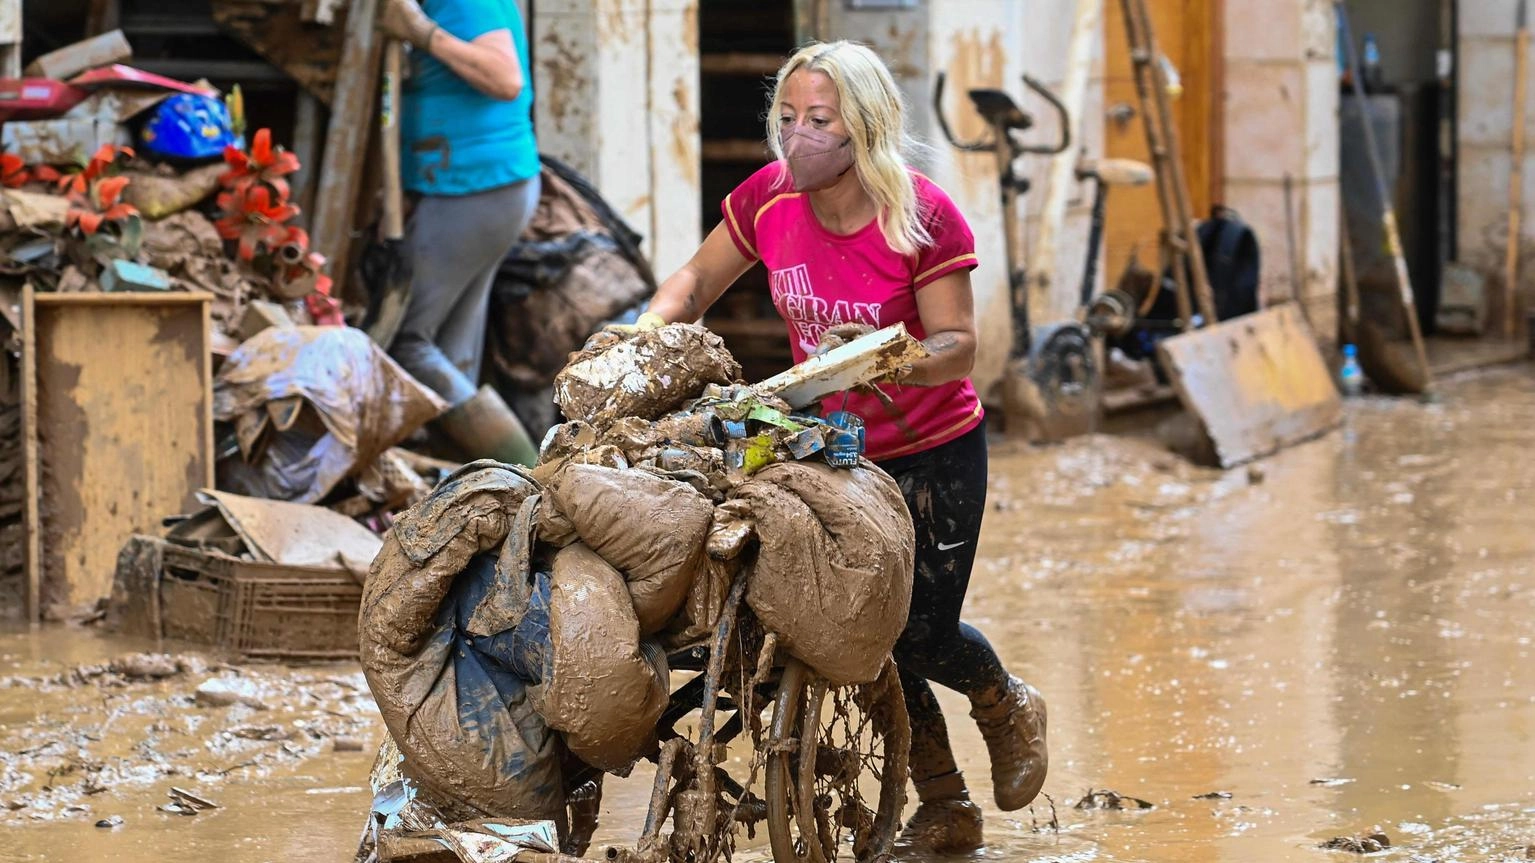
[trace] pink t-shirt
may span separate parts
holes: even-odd
[[[926,338],[916,301],[918,291],[945,275],[977,267],[973,236],[962,214],[944,191],[921,174],[913,173],[920,211],[934,242],[914,255],[902,255],[891,249],[875,221],[851,235],[834,234],[819,223],[806,194],[793,192],[779,161],[761,168],[725,198],[722,208],[728,232],[742,254],[766,265],[774,307],[787,324],[794,361],[803,361],[816,347],[827,328],[842,323],[863,323],[880,329],[902,321],[915,338]],[[980,423],[984,412],[969,378],[934,387],[879,385],[893,401],[894,411],[870,394],[852,394],[830,398],[822,406],[827,410],[847,409],[861,416],[866,423],[867,458],[881,460],[922,452],[964,435]]]

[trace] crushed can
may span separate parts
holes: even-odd
[[[833,428],[829,434],[825,450],[827,463],[835,467],[849,468],[858,466],[860,456],[865,452],[865,430],[863,420],[855,414],[845,411],[836,411],[828,414],[825,421]]]

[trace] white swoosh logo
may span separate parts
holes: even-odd
[[[949,543],[938,543],[936,547],[940,551],[948,551],[966,544],[963,542]]]

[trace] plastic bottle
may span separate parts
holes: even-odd
[[[1357,360],[1357,347],[1352,344],[1346,344],[1342,347],[1343,361],[1339,374],[1340,390],[1344,396],[1353,397],[1362,395],[1365,378]]]
[[[1362,82],[1367,92],[1375,93],[1384,89],[1384,79],[1379,46],[1374,34],[1366,34],[1364,38],[1362,66]]]

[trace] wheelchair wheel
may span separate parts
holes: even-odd
[[[792,659],[785,668],[777,693],[766,762],[766,801],[770,842],[775,863],[832,863],[840,858],[861,861],[888,859],[900,822],[906,792],[910,730],[902,692],[894,664],[888,661],[880,677],[872,684],[833,688],[798,661]]]

